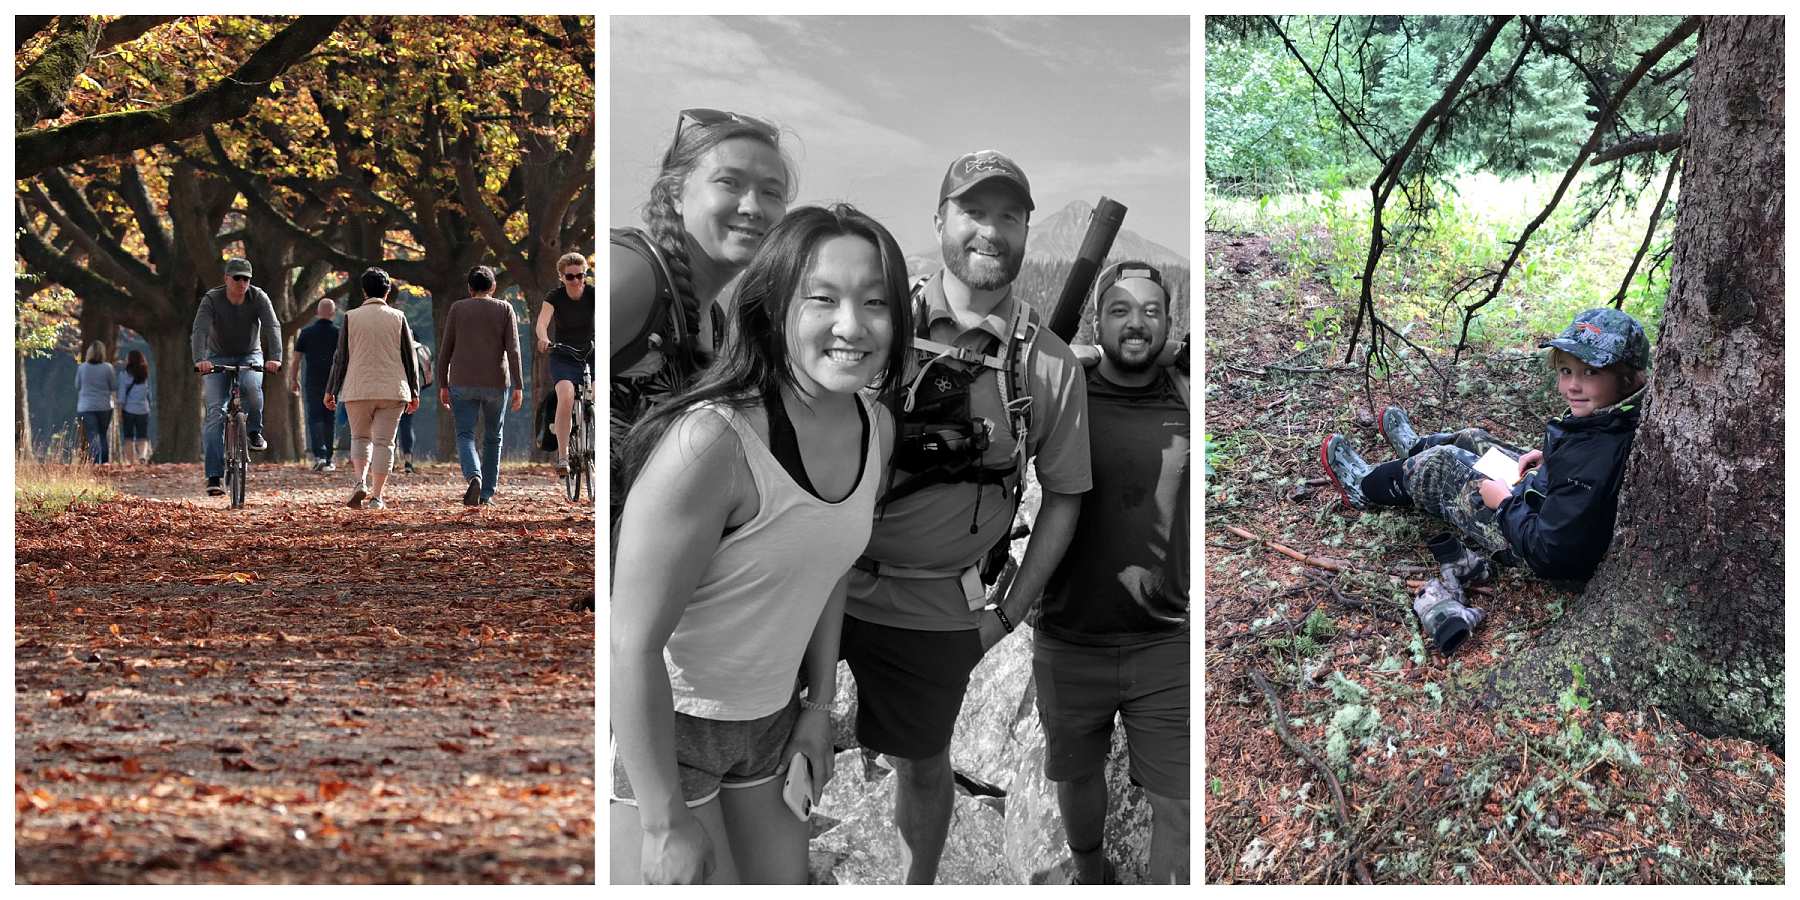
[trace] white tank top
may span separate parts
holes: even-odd
[[[869,428],[864,464],[852,493],[835,503],[818,498],[794,481],[740,411],[718,406],[703,407],[727,419],[739,436],[761,503],[755,516],[722,539],[663,652],[677,712],[713,720],[744,721],[775,714],[790,701],[804,652],[833,586],[866,548],[881,480],[880,423],[866,399],[859,397]]]

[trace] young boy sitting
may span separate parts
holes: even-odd
[[[1386,407],[1379,422],[1381,434],[1402,458],[1370,467],[1340,434],[1331,434],[1321,447],[1321,462],[1349,506],[1356,508],[1414,506],[1452,523],[1466,539],[1501,564],[1526,566],[1545,579],[1581,581],[1591,577],[1611,542],[1624,471],[1642,407],[1650,347],[1641,325],[1629,315],[1609,307],[1583,311],[1556,339],[1546,342],[1559,393],[1569,404],[1570,414],[1547,422],[1542,449],[1521,452],[1478,428],[1418,437],[1401,408]],[[1474,471],[1477,459],[1494,447],[1517,461],[1521,471],[1532,469],[1512,488]]]

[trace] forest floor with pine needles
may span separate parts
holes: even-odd
[[[1206,510],[1206,876],[1213,883],[1779,883],[1784,881],[1784,761],[1769,749],[1742,739],[1707,739],[1654,710],[1614,710],[1592,703],[1575,677],[1558,702],[1535,709],[1486,708],[1482,703],[1488,672],[1537,637],[1580,596],[1513,569],[1479,588],[1473,600],[1489,617],[1450,660],[1421,637],[1410,603],[1418,581],[1436,574],[1423,541],[1446,527],[1417,512],[1358,512],[1343,506],[1320,466],[1320,444],[1330,432],[1344,433],[1372,464],[1392,457],[1374,424],[1382,406],[1400,404],[1422,433],[1474,425],[1521,446],[1539,446],[1544,421],[1560,412],[1536,343],[1475,349],[1456,369],[1435,375],[1412,353],[1391,377],[1366,380],[1361,364],[1345,365],[1341,336],[1307,330],[1335,306],[1347,328],[1357,299],[1333,295],[1321,273],[1294,273],[1266,235],[1214,232],[1207,235]],[[1407,336],[1435,353],[1456,339],[1420,322]]]

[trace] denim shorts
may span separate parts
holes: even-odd
[[[688,807],[698,807],[713,799],[722,790],[754,787],[786,774],[788,760],[780,757],[793,731],[800,711],[798,693],[785,708],[769,716],[747,721],[711,720],[675,712],[675,749],[682,798]],[[635,805],[635,797],[616,746],[613,756],[613,778],[612,799]]]
[[[122,413],[121,418],[122,423],[121,436],[122,440],[148,440],[149,432],[149,413]]]
[[[557,382],[566,381],[579,385],[582,380],[584,365],[582,361],[574,359],[565,354],[552,351],[546,357],[550,383],[553,387]]]

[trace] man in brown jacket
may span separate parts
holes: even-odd
[[[453,410],[458,454],[463,476],[468,482],[462,501],[469,506],[491,503],[497,483],[507,388],[511,388],[510,409],[517,412],[523,405],[521,363],[516,316],[510,304],[493,296],[496,280],[492,268],[478,265],[467,275],[471,296],[453,303],[446,317],[439,347],[436,378],[441,406]],[[478,459],[475,434],[477,419],[482,419],[482,444]]]

